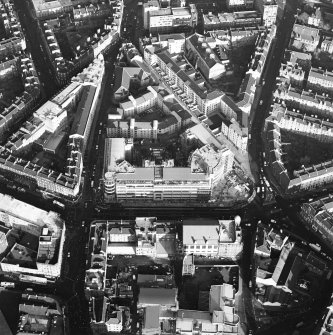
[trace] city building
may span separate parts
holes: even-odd
[[[147,306],[153,306],[155,305],[160,306],[164,309],[178,309],[177,293],[177,289],[175,286],[174,280],[172,275],[144,275],[139,273],[138,275],[137,282],[140,289],[139,297],[138,302],[138,307],[143,308]]]
[[[185,34],[181,33],[176,33],[178,34],[159,34],[158,37],[159,43],[163,49],[164,48],[167,47],[170,54],[179,53],[183,52],[185,48]]]
[[[242,245],[240,239],[239,230],[234,220],[230,220],[202,219],[187,219],[183,221],[183,252],[186,254],[190,254],[208,256],[213,256],[234,259],[238,256],[242,249]]]
[[[327,313],[324,318],[323,324],[319,333],[319,335],[331,335],[333,332],[333,309],[332,298],[331,296],[330,302],[331,306],[330,304],[327,308]]]
[[[160,200],[180,200],[184,201],[189,200],[197,201],[210,198],[211,188],[232,169],[234,158],[233,153],[227,148],[222,146],[218,149],[210,144],[194,152],[191,158],[191,167],[174,167],[174,164],[168,164],[158,165],[150,163],[144,167],[134,167],[125,160],[125,155],[126,147],[124,139],[115,138],[111,139],[106,139],[105,152],[104,177],[104,188],[106,199],[116,199],[119,201],[139,199]]]
[[[215,30],[231,28],[242,27],[247,27],[260,26],[262,23],[262,14],[256,11],[241,11],[239,12],[234,12],[230,13],[226,12],[219,13],[216,15],[211,13],[207,14],[203,14],[203,22],[205,30]]]
[[[311,52],[312,52],[318,47],[319,43],[320,36],[319,33],[319,29],[302,25],[295,23],[293,29],[292,35],[291,35],[293,43],[298,42],[301,44],[296,48],[300,49],[304,47],[306,51]]]
[[[303,114],[299,111],[293,111],[289,110],[278,103],[274,103],[272,107],[271,114],[267,119],[267,122],[272,122],[277,124],[281,128],[291,131],[305,134],[312,137],[316,138],[323,142],[331,142],[333,139],[333,123],[328,121],[325,119],[321,119],[314,115],[310,116]]]
[[[49,58],[53,66],[53,72],[59,85],[64,85],[68,80],[73,72],[73,68],[74,68],[72,63],[64,59],[58,43],[52,28],[48,26],[47,22],[44,22],[42,26],[44,48],[47,52]]]
[[[254,0],[227,0],[226,4],[228,9],[230,10],[237,9],[251,9],[253,8]]]
[[[117,120],[109,122],[107,130],[108,137],[115,138],[123,138],[144,139],[157,139],[158,129],[158,121],[156,120],[149,122],[136,121],[136,120],[132,118],[127,121],[117,121]]]
[[[282,285],[293,291],[296,291],[301,294],[315,296],[320,289],[320,284],[326,275],[328,270],[326,262],[315,253],[312,251],[306,251],[296,246],[294,242],[289,242],[282,249],[279,259],[272,276],[272,281],[277,285]],[[308,271],[304,271],[307,267]],[[303,285],[306,281],[307,285]]]
[[[274,24],[275,24],[277,18],[278,6],[275,0],[255,0],[254,3],[255,8],[262,14],[263,24],[268,27]]]
[[[69,137],[68,164],[63,172],[55,171],[51,169],[45,168],[29,161],[15,157],[12,153],[13,144],[9,141],[2,149],[0,153],[0,168],[5,175],[18,175],[20,180],[24,180],[29,184],[33,184],[47,192],[56,193],[71,198],[76,197],[79,192],[81,180],[82,166],[82,155],[85,149],[93,118],[95,112],[101,84],[104,73],[104,58],[100,54],[89,67],[72,79],[72,83],[66,87],[57,95],[40,107],[18,133],[18,137],[11,138],[15,141],[15,150],[22,148],[38,140],[47,132],[54,134],[66,124],[67,113],[73,109],[79,97],[81,98],[77,110]]]
[[[228,308],[229,307],[232,314],[235,314],[234,310],[235,304],[235,291],[234,287],[230,284],[225,284],[225,283],[221,285],[213,285],[210,287],[209,298],[209,309],[210,313],[214,313],[214,311],[217,311],[225,309],[226,313]]]
[[[154,33],[164,33],[171,32],[177,27],[182,26],[182,27],[186,26],[192,28],[196,26],[198,22],[198,16],[196,8],[194,4],[192,4],[188,7],[184,7],[172,8],[171,7],[152,10],[149,9],[152,7],[144,7],[144,12],[148,17],[148,26],[149,32]]]
[[[230,28],[222,30],[217,30],[209,31],[210,36],[217,40],[215,41],[223,46],[226,40],[229,45],[229,42],[232,46],[239,47],[255,44],[257,37],[261,32],[265,32],[267,28],[263,26],[259,26],[257,27],[242,27]]]
[[[148,92],[146,92],[140,95],[135,98],[131,95],[129,95],[127,100],[120,102],[119,106],[123,111],[123,117],[126,118],[141,114],[143,112],[156,105],[157,103],[157,99],[158,99],[156,90],[154,89],[150,86],[147,87]]]
[[[107,332],[111,332],[118,333],[122,331],[124,327],[125,319],[124,315],[126,307],[114,305],[107,296],[92,296],[89,300],[89,309],[91,320],[90,325],[91,329],[94,334],[102,334]]]
[[[195,273],[194,254],[185,254],[184,256],[182,268],[182,276],[193,276]]]
[[[113,88],[114,99],[117,101],[122,101],[129,97],[132,86],[148,87],[151,77],[149,73],[144,71],[141,67],[115,67],[115,82]]]
[[[74,2],[69,0],[56,0],[52,1],[42,0],[34,0],[32,1],[34,8],[37,17],[42,18],[52,17],[53,16],[65,13],[66,12],[71,12],[74,4]]]
[[[191,162],[191,169],[193,172],[200,171],[204,172],[210,175],[212,179],[212,183],[215,184],[220,180],[224,178],[227,173],[232,170],[233,165],[234,161],[234,156],[232,152],[228,149],[226,147],[220,150],[219,150],[212,145],[208,144],[196,150],[192,153]]]
[[[286,169],[282,160],[282,145],[280,129],[279,125],[273,122],[268,121],[269,117],[265,122],[266,140],[265,150],[267,155],[267,160],[270,164],[271,170],[280,187],[283,192],[290,193],[297,193],[302,191],[306,191],[322,187],[332,182],[332,175],[333,161],[325,161],[321,163],[307,167],[302,167],[301,169],[293,171],[291,176]]]
[[[112,7],[108,0],[107,2],[94,3],[90,3],[88,2],[89,5],[78,5],[74,6],[72,10],[73,16],[75,21],[81,22],[89,18],[95,18],[106,17],[112,15]]]
[[[215,52],[209,45],[206,41],[206,39],[203,35],[195,34],[186,39],[185,48],[185,53],[188,60],[193,64],[195,68],[199,69],[203,76],[208,80],[216,79],[226,73],[226,66],[229,62],[228,60],[223,62],[220,60]]]
[[[239,330],[239,316],[233,312],[232,313],[232,308],[226,308],[226,310],[217,310],[212,313],[203,311],[189,310],[181,309],[177,311],[176,328],[177,334],[185,335],[190,334],[196,334],[200,335],[211,334],[217,334],[221,333],[228,334],[238,334]]]
[[[319,27],[322,22],[323,25],[323,20],[322,16],[321,9],[319,6],[313,14],[308,16],[307,25],[317,27]]]
[[[333,93],[333,72],[332,72],[318,68],[311,67],[308,77],[307,83],[306,85],[307,89],[311,89],[315,91],[328,93],[331,97]]]
[[[291,62],[291,64],[281,64],[279,75],[281,78],[285,78],[293,87],[298,87],[302,88],[305,78],[305,71],[296,63],[294,66]]]
[[[159,10],[160,8],[159,2],[156,0],[149,0],[142,5],[143,13],[143,25],[145,29],[149,29],[149,12]]]
[[[118,201],[127,201],[137,199],[159,201],[168,200],[189,201],[187,200],[198,201],[203,201],[209,199],[211,190],[211,180],[209,176],[202,172],[192,172],[190,167],[165,167],[161,166],[149,167],[133,167],[127,164],[118,165],[119,171],[115,176],[115,193]]]
[[[158,305],[148,305],[143,308],[144,312],[143,313],[143,319],[142,334],[145,335],[151,335],[160,334],[161,332],[159,320],[160,310],[160,306]]]
[[[170,54],[167,50],[156,53],[156,60],[152,65],[159,75],[167,81],[167,83],[180,98],[182,100],[187,104],[189,109],[198,109],[201,113],[206,114],[213,112],[219,108],[221,98],[224,94],[220,91],[208,91],[204,85],[204,80],[200,74],[188,63],[184,59],[181,55],[175,54]]]
[[[25,117],[27,117],[29,113],[36,103],[41,93],[41,87],[34,64],[30,56],[26,55],[22,55],[19,59],[15,57],[9,60],[10,64],[6,64],[7,68],[3,70],[8,74],[8,71],[16,71],[21,77],[24,87],[23,93],[12,101],[11,105],[2,109],[0,115],[0,137],[2,141],[12,133],[12,128]]]
[[[19,19],[13,4],[11,1],[0,2],[0,8],[2,23],[4,29],[1,41],[0,42],[0,59],[3,60],[8,56],[17,55],[25,51],[26,47],[26,43]]]
[[[292,109],[299,110],[306,113],[310,115],[316,115],[321,118],[328,120],[331,120],[333,117],[333,100],[326,94],[320,94],[313,92],[310,90],[303,90],[293,87],[289,85],[280,84],[274,93],[274,97],[283,100],[286,105],[288,109]]]
[[[174,257],[177,251],[176,248],[176,241],[177,235],[174,224],[163,222],[157,221],[157,218],[136,218],[135,222],[137,242],[136,251],[136,255],[143,255],[154,258],[167,258]]]
[[[104,64],[104,57],[100,54],[92,63],[89,67],[85,69],[75,77],[72,78],[72,81],[81,83],[83,87],[80,100],[76,110],[75,116],[69,138],[81,141],[82,145],[82,152],[84,153],[87,143],[88,138],[96,110],[98,100],[105,69]]]
[[[38,333],[51,334],[58,331],[58,329],[62,328],[65,321],[65,317],[63,314],[63,310],[64,306],[61,306],[58,300],[52,296],[39,294],[32,292],[22,293],[18,309],[18,318],[19,316],[17,334],[32,334]],[[6,335],[13,334],[4,332],[3,334]]]
[[[7,230],[7,234],[2,230],[2,238],[6,238],[8,247],[4,250],[1,256],[0,266],[2,271],[12,273],[29,275],[33,281],[35,277],[58,278],[61,273],[63,247],[65,238],[65,224],[58,214],[54,212],[47,212],[4,194],[0,194],[0,218]]]
[[[321,46],[321,50],[325,52],[327,52],[331,54],[333,53],[333,38],[330,36],[324,35],[323,42],[322,40]]]
[[[333,238],[332,240],[333,232],[333,199],[331,195],[302,204],[301,216],[311,230],[321,237],[322,241],[323,239],[330,248],[333,248]]]

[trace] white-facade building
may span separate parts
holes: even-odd
[[[238,229],[234,220],[195,219],[188,219],[183,221],[183,251],[185,254],[189,254],[237,259],[236,258],[242,250],[242,246]]]
[[[56,278],[59,277],[61,272],[63,247],[65,238],[65,224],[58,214],[54,212],[47,212],[4,194],[0,194],[0,219],[8,228],[18,230],[39,237],[38,250],[34,250],[20,244],[20,239],[16,242],[8,253],[0,262],[1,271],[27,274],[32,276]]]

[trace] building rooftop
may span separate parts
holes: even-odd
[[[224,67],[218,57],[208,44],[205,37],[196,33],[188,37],[186,42],[192,44],[201,60],[209,67],[207,68],[213,68],[216,64],[220,64],[221,67]]]
[[[195,244],[199,245],[202,244],[217,245],[219,242],[219,236],[220,228],[218,220],[214,219],[201,219],[185,219],[183,222],[183,244],[186,245]]]
[[[159,327],[159,322],[160,306],[158,305],[153,305],[149,306],[146,306],[144,309],[143,328],[146,329],[158,329]]]
[[[146,288],[142,287],[140,289],[138,305],[153,305],[172,306],[176,306],[177,289],[175,288]]]
[[[184,40],[185,42],[185,34],[183,33],[177,33],[175,34],[160,34],[158,35],[159,41],[178,40]]]
[[[295,39],[299,39],[306,40],[311,43],[317,42],[318,44],[319,40],[319,29],[316,28],[303,25],[302,25],[295,23],[293,29],[293,31]]]
[[[76,110],[75,116],[72,127],[71,131],[71,135],[78,135],[85,138],[85,134],[87,127],[88,121],[91,111],[93,107],[93,102],[95,98],[96,91],[96,87],[91,85],[83,87],[80,101]]]
[[[55,227],[61,223],[62,221],[56,213],[52,212],[47,212],[43,210],[16,199],[8,195],[2,194],[0,192],[0,212],[8,213],[9,215],[13,216],[40,227],[40,231],[44,225]]]
[[[125,158],[125,153],[126,139],[124,138],[106,138],[105,141],[104,162],[104,172],[112,172],[116,170],[116,166],[118,162],[123,161]]]

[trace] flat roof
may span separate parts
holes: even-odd
[[[76,96],[77,92],[81,87],[81,84],[78,82],[71,82],[69,85],[62,90],[53,98],[52,99],[53,102],[61,106],[63,104],[68,100],[75,96]]]
[[[0,192],[0,212],[4,212],[8,214],[21,219],[24,221],[32,223],[41,227],[49,222],[50,222],[50,218],[53,221],[52,215],[49,215],[53,212],[48,212],[18,200],[8,195],[2,194]],[[59,217],[58,218],[60,221]]]
[[[154,305],[152,306],[146,306],[144,310],[144,319],[143,328],[148,329],[155,329],[159,328],[159,320],[160,306],[158,305]]]
[[[163,180],[206,180],[207,178],[206,174],[204,173],[192,173],[190,167],[175,167],[171,168],[164,168],[163,171]]]
[[[126,139],[124,138],[106,138],[105,141],[104,162],[104,172],[111,172],[115,170],[117,162],[125,159],[125,153]]]
[[[185,219],[183,222],[183,245],[194,244],[217,244],[219,240],[219,223],[217,219],[199,218],[193,219]]]
[[[145,305],[159,305],[172,306],[176,306],[176,302],[177,290],[176,288],[140,288],[139,299],[138,304]]]
[[[72,135],[75,134],[79,135],[83,137],[84,137],[87,125],[88,119],[90,114],[93,101],[93,100],[95,96],[96,88],[95,86],[88,85],[83,87],[83,90],[79,104],[76,110],[76,114],[74,120],[71,132]]]

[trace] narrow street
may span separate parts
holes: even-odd
[[[31,9],[29,5],[29,1],[14,0],[15,8],[18,8],[18,13],[22,28],[26,38],[27,44],[27,51],[30,52],[40,81],[42,86],[42,97],[46,100],[53,96],[59,89],[56,84],[55,80],[50,74],[51,64],[43,49],[43,45],[40,28],[39,27],[38,22],[31,12]]]

